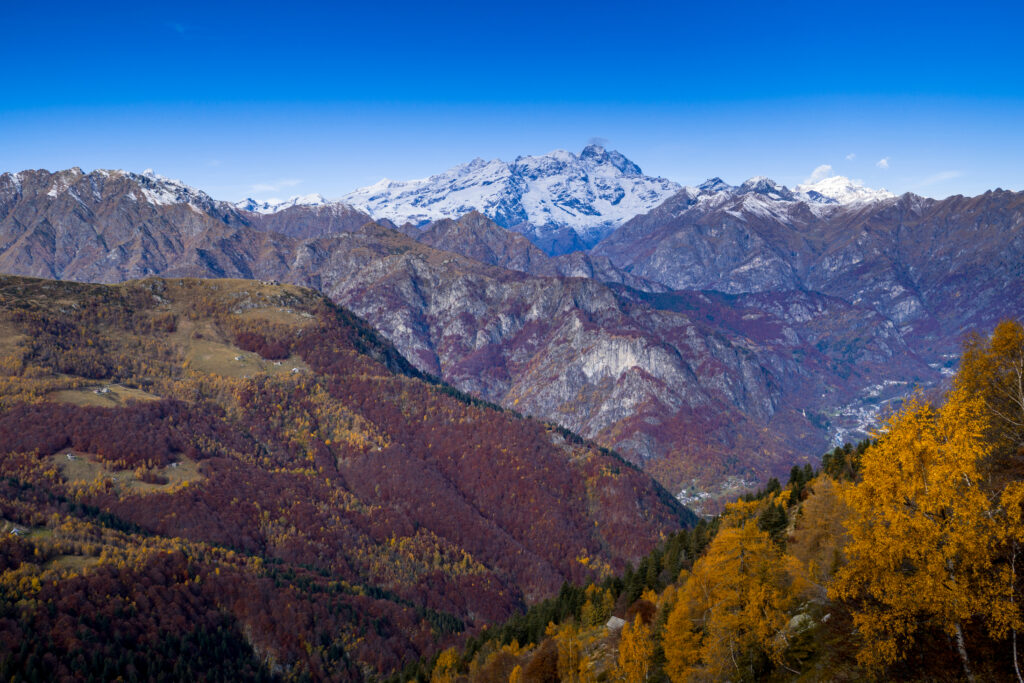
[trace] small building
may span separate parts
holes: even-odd
[[[605,626],[608,631],[613,633],[621,631],[621,630],[626,623],[624,619],[614,616],[613,616],[608,619]]]

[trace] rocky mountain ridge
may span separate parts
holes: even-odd
[[[915,348],[954,354],[964,333],[971,329],[987,329],[1003,318],[1020,316],[1024,301],[1020,263],[1024,253],[1023,194],[1000,190],[973,197],[956,196],[940,201],[911,194],[830,206],[823,213],[787,196],[783,187],[765,185],[760,192],[693,193],[685,189],[648,214],[630,220],[591,252],[632,275],[674,289],[709,289],[734,294],[788,290],[816,291],[876,310],[914,340]]]

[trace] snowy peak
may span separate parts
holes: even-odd
[[[781,201],[792,201],[794,198],[793,193],[787,188],[764,176],[756,176],[744,182],[738,189],[738,194],[756,194],[771,199]]]
[[[542,155],[520,156],[510,163],[499,160],[475,159],[428,178],[401,182],[384,180],[346,195],[342,200],[378,219],[386,218],[400,224],[407,222],[419,225],[446,218],[455,219],[475,209],[503,227],[516,229],[547,250],[559,251],[550,240],[556,236],[564,245],[566,232],[575,234],[583,244],[590,246],[623,222],[658,205],[681,188],[678,184],[664,179],[645,176],[639,166],[620,153],[597,145],[589,145],[578,155],[561,149]]]
[[[699,194],[716,194],[722,192],[734,192],[737,188],[726,183],[720,177],[714,177],[707,180],[696,188]]]
[[[894,198],[894,194],[884,189],[874,189],[865,187],[861,181],[851,179],[837,175],[822,179],[813,183],[796,185],[795,191],[806,200],[828,203],[849,204],[879,201]]]
[[[584,148],[580,155],[580,159],[585,162],[590,162],[595,165],[605,165],[609,164],[615,168],[625,176],[642,176],[643,174],[639,166],[617,151],[606,151],[604,147],[599,145],[591,144]]]
[[[831,206],[836,207],[844,205],[885,200],[896,196],[886,190],[867,188],[859,181],[840,176],[833,176],[811,183],[798,185],[792,190],[765,176],[757,176],[747,180],[739,186],[732,186],[715,176],[694,188],[687,188],[689,194],[702,202],[710,202],[715,206],[739,197],[748,197],[763,202],[784,202],[790,204],[801,202],[811,205],[816,212],[826,211]]]
[[[147,169],[141,173],[126,173],[126,175],[138,184],[146,200],[150,203],[156,205],[189,204],[195,205],[208,203],[213,201],[207,194],[180,181],[156,173],[151,169]],[[106,172],[96,171],[100,173],[124,173],[120,171]]]
[[[78,167],[52,172],[44,170],[24,171],[10,175],[12,185],[20,190],[24,179],[31,177],[33,189],[52,199],[68,197],[80,203],[105,200],[108,196],[119,197],[132,202],[139,202],[158,207],[178,205],[188,205],[200,211],[229,209],[229,204],[215,201],[207,194],[178,180],[159,175],[150,169],[140,173],[117,170],[97,169],[87,173]]]
[[[268,214],[276,213],[289,208],[298,206],[309,207],[318,207],[330,204],[322,195],[315,193],[301,196],[294,196],[286,200],[272,199],[261,201],[250,198],[234,204],[235,208],[253,213]]]

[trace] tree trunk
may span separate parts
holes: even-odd
[[[966,678],[972,683],[976,680],[970,668],[968,655],[967,654],[963,632],[960,624],[958,621],[955,625],[955,641],[962,663]]]
[[[1012,546],[1011,563],[1010,597],[1011,605],[1015,603],[1016,577],[1015,567],[1017,552],[1017,542],[1015,539]],[[1012,651],[1014,668],[1018,683],[1024,683],[1024,677],[1022,677],[1019,666],[1017,650],[1017,631],[1015,627],[1012,630]]]
[[[1014,662],[1014,667],[1018,682],[1020,683],[1024,683],[1024,677],[1022,677],[1018,662],[1017,649],[1017,633],[1016,629],[1012,629],[1013,658]]]

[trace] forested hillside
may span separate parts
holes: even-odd
[[[3,276],[0,289],[0,679],[235,680],[239,678],[349,680],[388,674],[556,592],[565,581],[581,582],[619,572],[693,517],[651,479],[615,455],[569,433],[468,397],[420,373],[358,318],[307,289],[251,281],[151,279],[111,287]]]
[[[730,504],[720,518],[676,535],[623,576],[563,589],[559,596],[458,649],[450,649],[421,667],[421,677],[436,680],[702,681],[1021,680],[1017,633],[1024,625],[1019,555],[1024,536],[1024,328],[1017,322],[1003,322],[989,338],[973,337],[966,344],[961,367],[948,392],[936,402],[917,395],[891,416],[873,439],[833,450],[823,458],[821,470],[794,466],[785,488],[774,479],[766,489]]]

